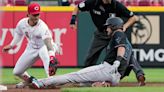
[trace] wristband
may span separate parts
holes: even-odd
[[[75,24],[76,18],[77,16],[76,15],[72,15],[71,21],[70,24]]]
[[[117,55],[116,60],[121,61],[124,59],[122,56],[118,56]]]

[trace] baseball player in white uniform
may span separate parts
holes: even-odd
[[[18,23],[15,30],[14,31],[14,37],[11,43],[3,48],[3,51],[6,52],[14,47],[24,36],[27,38],[28,42],[28,44],[25,50],[18,60],[14,68],[13,73],[15,75],[19,77],[25,81],[16,85],[17,88],[21,88],[24,87],[31,82],[31,77],[26,71],[27,69],[33,65],[38,58],[39,58],[42,60],[44,67],[46,73],[48,77],[55,74],[57,67],[56,68],[57,63],[57,59],[55,59],[55,53],[57,49],[53,47],[53,46],[57,47],[55,43],[51,43],[53,42],[51,34],[47,24],[40,19],[40,5],[36,3],[31,3],[28,7],[28,17],[21,19]]]
[[[71,73],[63,75],[48,77],[50,78],[40,79],[38,80],[34,78],[32,80],[32,84],[34,88],[45,88],[45,87],[54,85],[57,86],[68,83],[87,83],[104,82],[110,83],[110,85],[115,86],[117,85],[122,77],[124,77],[130,63],[130,58],[132,54],[132,49],[131,45],[128,40],[124,32],[123,31],[123,25],[124,23],[122,19],[117,17],[113,17],[115,18],[108,18],[106,22],[105,27],[106,28],[104,31],[106,30],[108,35],[111,36],[111,41],[110,39],[107,51],[107,54],[105,58],[103,63],[98,65],[88,67],[76,72]]]

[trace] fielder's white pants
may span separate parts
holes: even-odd
[[[48,51],[45,45],[40,48],[36,49],[29,45],[28,45],[22,55],[21,55],[16,63],[15,68],[14,66],[13,74],[19,76],[21,76],[24,72],[25,74],[25,71],[33,65],[37,60],[38,59],[40,58],[42,60],[44,67],[45,71],[48,77],[49,58]]]

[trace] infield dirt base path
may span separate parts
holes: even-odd
[[[22,89],[15,88],[15,85],[4,85],[8,87],[8,90],[4,91],[1,92],[61,92],[60,88],[56,89],[55,88],[53,89],[32,89],[27,87]],[[119,87],[137,87],[138,85],[138,83],[131,83],[127,82],[123,82],[119,84]],[[146,86],[150,87],[154,86],[152,87],[157,87],[164,86],[164,83],[160,83],[156,82],[157,83],[153,82],[149,82],[145,84],[147,85]],[[69,85],[68,87],[74,87],[70,85]]]

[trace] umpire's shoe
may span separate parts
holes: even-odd
[[[145,86],[146,85],[145,80],[145,79],[144,75],[140,75],[140,77],[139,75],[137,79],[138,79],[139,86]]]
[[[33,76],[32,83],[31,84],[32,88],[36,89],[40,89],[45,87],[43,83],[39,81],[35,78]]]

